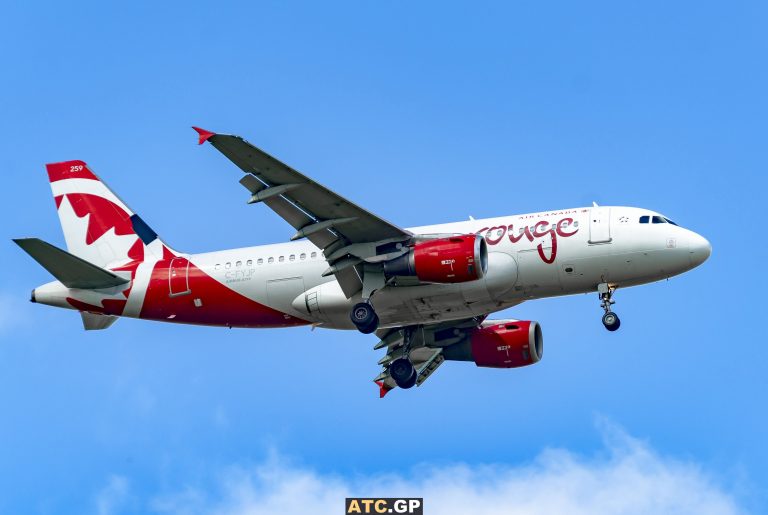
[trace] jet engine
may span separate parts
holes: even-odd
[[[386,276],[416,276],[421,282],[438,283],[458,283],[467,282],[482,278],[487,270],[488,258],[487,244],[482,236],[473,234],[447,237],[417,243],[405,254],[384,264]]]
[[[488,320],[481,327],[470,330],[466,338],[462,341],[444,348],[443,355],[447,360],[474,361],[478,367],[506,368],[512,368],[525,366],[537,363],[543,355],[543,337],[540,325],[535,321],[499,320],[492,321]]]

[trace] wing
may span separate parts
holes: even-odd
[[[389,365],[404,354],[404,333],[411,330],[409,358],[415,367],[417,374],[416,386],[421,386],[445,360],[443,353],[445,348],[460,342],[467,338],[471,330],[481,325],[485,317],[475,317],[461,320],[445,322],[429,325],[383,329],[375,333],[382,339],[374,346],[375,351],[387,347],[387,354],[378,362],[384,369],[373,381],[380,387],[380,397],[384,397],[389,391],[397,387],[396,383],[389,373]]]
[[[411,239],[412,234],[382,219],[321,185],[249,143],[239,136],[212,133],[198,128],[194,128],[200,136],[200,144],[207,141],[234,163],[246,174],[239,182],[251,192],[249,203],[263,202],[297,230],[292,240],[306,237],[323,251],[331,266],[324,275],[335,275],[348,298],[362,289],[363,261],[385,253],[388,259],[393,255],[386,253],[386,246]]]

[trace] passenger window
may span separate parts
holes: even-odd
[[[665,223],[664,219],[660,216],[653,216],[652,219],[652,223],[655,224],[660,224]]]
[[[294,256],[293,254],[289,256],[289,261],[295,261],[295,254]]]
[[[215,266],[215,270],[219,270],[221,267],[221,265],[220,264],[216,264]]]
[[[259,258],[257,261],[258,266],[263,264],[263,258]]]
[[[640,217],[640,222],[641,224],[645,224],[649,223],[649,221],[650,217],[646,215]]]
[[[306,253],[302,253],[301,255],[300,253],[300,258],[301,260],[305,260],[307,256]]]
[[[284,262],[284,256],[279,256],[279,262]]]
[[[237,261],[236,263],[236,267],[241,267],[242,265],[242,261]]]
[[[317,252],[312,252],[311,254],[311,258],[314,259],[317,257]]]
[[[248,261],[247,259],[246,266],[252,266],[253,264],[253,262],[250,258]]]
[[[226,270],[227,269],[231,268],[231,262],[227,262],[225,266]]]
[[[578,228],[579,224],[578,220],[573,222],[573,227],[576,228]]]
[[[269,257],[268,259],[268,263],[272,263],[274,262],[274,258],[273,257]]]

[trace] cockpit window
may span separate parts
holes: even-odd
[[[650,223],[657,224],[661,224],[668,223],[677,226],[677,224],[671,220],[663,216],[657,215],[652,216],[648,215],[644,215],[639,218],[639,223],[644,224]]]

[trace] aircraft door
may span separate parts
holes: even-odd
[[[189,262],[186,258],[180,257],[174,257],[169,264],[169,296],[174,297],[192,293],[189,284],[188,272],[189,270]]]
[[[607,243],[611,242],[610,221],[610,208],[596,206],[591,208],[590,213],[590,232],[589,243],[591,244],[602,243]]]

